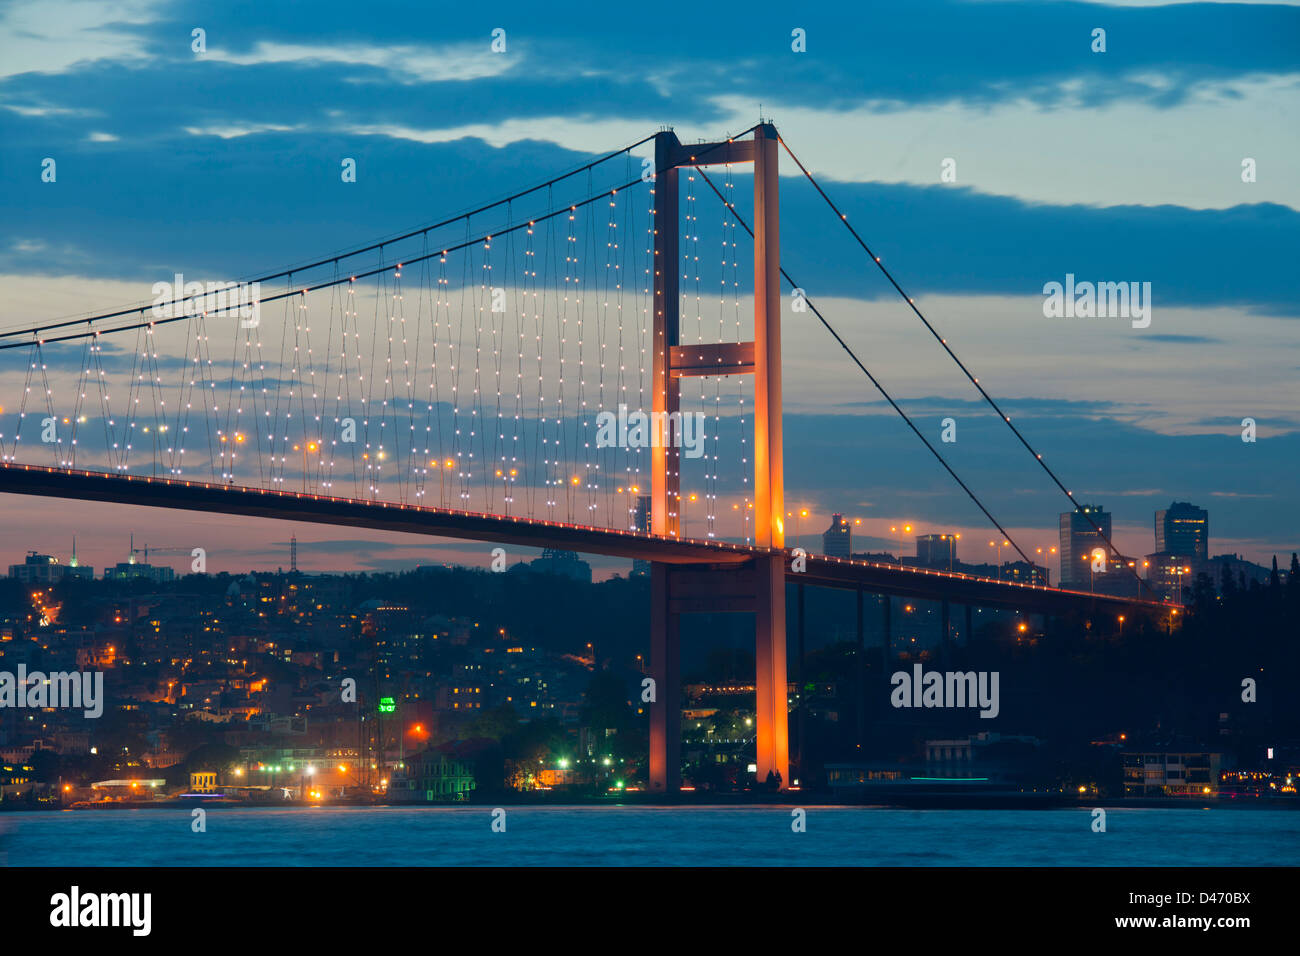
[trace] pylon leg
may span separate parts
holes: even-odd
[[[669,605],[669,566],[659,562],[651,562],[650,659],[651,675],[655,683],[655,700],[645,705],[649,708],[649,782],[651,793],[678,794],[681,786],[680,750],[681,728],[680,628],[678,615],[672,612]]]
[[[757,595],[755,656],[756,660],[757,744],[757,782],[762,787],[769,771],[779,775],[781,790],[789,786],[788,695],[786,655],[785,594],[784,559],[780,554],[756,558]]]

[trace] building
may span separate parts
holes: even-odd
[[[956,543],[960,536],[950,533],[918,535],[916,539],[916,549],[918,566],[956,570],[958,563],[956,552]]]
[[[633,519],[631,530],[647,533],[652,532],[651,517],[651,495],[638,495],[635,508],[632,513]],[[651,571],[650,562],[642,559],[634,559],[632,572],[633,576],[648,576]]]
[[[407,758],[403,767],[394,772],[388,788],[388,797],[395,802],[451,802],[464,801],[476,786],[473,762],[457,752],[453,744],[424,751]]]
[[[1203,573],[1209,577],[1216,588],[1222,588],[1223,575],[1225,570],[1232,576],[1234,583],[1240,586],[1243,576],[1248,586],[1252,581],[1263,585],[1268,583],[1272,569],[1252,562],[1235,553],[1214,556],[1206,561],[1193,565],[1193,579]]]
[[[1155,511],[1155,552],[1180,555],[1202,562],[1208,558],[1208,511],[1186,502],[1173,502],[1168,509]]]
[[[1090,588],[1093,592],[1114,597],[1151,599],[1151,589],[1145,583],[1146,563],[1144,559],[1113,553],[1107,558],[1105,572],[1092,572],[1090,564],[1088,568],[1092,577]]]
[[[529,563],[530,568],[535,571],[564,576],[585,583],[592,583],[592,573],[590,564],[582,560],[576,552],[549,548],[544,550],[543,555]]]
[[[844,558],[849,558],[851,553],[851,531],[848,521],[840,514],[836,513],[832,515],[830,527],[823,534],[823,552],[826,556]]]
[[[35,551],[28,552],[23,564],[9,566],[9,578],[28,584],[52,585],[65,580],[89,580],[93,578],[93,568],[79,566],[75,557],[75,544],[72,561],[69,565],[63,565],[56,557],[40,554]]]
[[[651,516],[652,500],[650,495],[637,495],[636,505],[632,513],[633,519],[631,530],[647,533],[651,532]]]
[[[1103,507],[1092,505],[1081,505],[1073,511],[1059,514],[1059,526],[1060,586],[1064,588],[1086,589],[1092,585],[1091,554],[1100,547],[1109,557],[1111,550],[1105,541],[1111,537],[1111,516]],[[1108,566],[1112,563],[1108,557]]]
[[[122,581],[145,580],[156,584],[169,583],[175,580],[175,573],[172,568],[164,566],[155,566],[148,564],[130,561],[118,563],[111,568],[106,568],[104,572],[104,580]]]
[[[1144,559],[1144,572],[1151,589],[1159,599],[1182,603],[1185,591],[1190,589],[1196,578],[1196,566],[1185,553],[1157,552],[1147,555]]]
[[[1022,775],[1029,758],[1041,747],[1041,741],[1034,737],[1021,735],[1005,735],[993,732],[983,732],[962,738],[925,740],[925,776],[942,779],[956,779],[977,777],[1005,780],[1015,779]]]
[[[1216,796],[1219,788],[1221,753],[1197,753],[1127,753],[1123,754],[1124,786],[1126,796]]]
[[[1051,586],[1049,569],[1029,562],[1019,561],[1008,561],[1003,563],[997,576],[1001,580],[1039,586]]]

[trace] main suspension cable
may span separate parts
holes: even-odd
[[[887,268],[828,195],[783,139],[778,136],[781,145],[845,227],[919,319],[961,370],[987,403],[998,415],[1024,447],[1034,458],[1065,496],[1086,519],[1114,556],[1120,553],[1108,536],[1052,470],[997,403],[929,321]],[[1135,568],[1130,568],[1139,583],[1139,597],[1143,588],[1152,591]]]
[[[956,473],[946,460],[925,437],[910,418],[866,367],[855,353],[806,295],[804,301],[848,355],[939,462],[988,519],[1028,564],[1034,564],[1013,538],[984,505],[978,497]],[[750,226],[734,207],[723,195],[704,171],[699,169],[700,175],[722,202],[730,206],[735,221],[753,238],[754,233]],[[793,288],[800,288],[782,265],[780,273]]]

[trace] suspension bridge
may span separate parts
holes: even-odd
[[[768,122],[725,140],[687,145],[667,129],[506,198],[328,257],[231,283],[162,282],[148,304],[0,331],[0,492],[331,524],[645,560],[651,564],[651,671],[658,692],[650,708],[650,789],[670,793],[680,788],[679,619],[685,613],[741,612],[755,617],[757,773],[789,782],[786,582],[857,591],[860,647],[864,592],[940,601],[946,637],[951,605],[979,607],[1047,614],[1170,613],[1168,605],[895,564],[809,554],[786,546],[782,426],[782,281],[799,288],[781,262],[778,165],[782,149],[917,318],[1068,500],[1079,504]],[[858,357],[812,299],[805,307],[989,521],[1029,564],[1033,562]],[[601,441],[600,423],[631,408],[655,424],[637,440]],[[682,453],[686,415],[705,423],[699,444]],[[752,176],[752,197],[737,187],[738,167]]]

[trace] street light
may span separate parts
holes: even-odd
[[[943,534],[940,540],[947,540],[949,544],[949,571],[953,571],[953,566],[955,547],[955,542],[960,538],[960,534],[955,534],[951,535]]]
[[[995,543],[995,541],[990,541],[988,546],[996,548],[997,556],[997,579],[1000,580],[1000,576],[1002,564],[1001,559],[1001,548],[1004,546],[1009,546],[1009,541],[1003,540],[1000,545]]]
[[[901,565],[903,551],[906,546],[906,538],[904,537],[899,539],[900,549],[897,559]],[[913,527],[909,524],[905,524],[900,527],[904,535],[911,533]],[[899,530],[899,526],[891,526],[890,533],[897,533]]]
[[[1104,565],[1105,551],[1100,548],[1096,548],[1089,554],[1083,555],[1083,560],[1089,562],[1090,574],[1090,592],[1095,592],[1095,581],[1096,559],[1101,557],[1104,571]]]
[[[302,446],[296,445],[292,447],[296,451],[301,450],[303,454],[302,483],[302,488],[304,495],[307,491],[307,460],[308,452],[314,453],[318,451],[320,447],[319,443],[315,440],[305,440]]]

